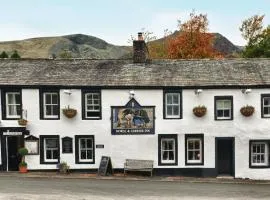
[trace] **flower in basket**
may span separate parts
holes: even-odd
[[[254,113],[255,109],[253,106],[247,105],[245,106],[243,106],[240,110],[241,114],[246,117],[248,117],[252,115]]]
[[[22,126],[26,126],[28,121],[27,120],[22,118],[23,119],[19,119],[18,122],[18,124]]]
[[[200,117],[204,116],[206,114],[207,110],[207,108],[203,105],[198,105],[200,106],[196,106],[193,108],[193,112],[195,116]]]
[[[66,108],[62,109],[63,114],[68,118],[74,118],[72,117],[76,116],[77,112],[77,110],[69,107],[69,106]]]

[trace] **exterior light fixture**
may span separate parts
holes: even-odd
[[[130,99],[134,98],[135,94],[134,90],[130,90],[129,92],[130,96],[129,95]]]
[[[198,95],[204,91],[201,89],[195,89],[194,93],[196,94],[194,95]]]
[[[252,92],[252,89],[243,89],[241,90],[243,94],[248,94]]]
[[[63,90],[64,94],[71,95],[72,93],[72,91],[70,90],[64,90],[64,92]]]

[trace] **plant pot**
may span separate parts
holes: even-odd
[[[193,108],[193,112],[195,116],[200,117],[204,116],[206,114],[207,110],[208,109],[204,106],[197,106]]]
[[[256,109],[252,106],[250,106],[246,105],[248,106],[243,106],[240,110],[241,114],[246,117],[248,117],[252,115],[253,115],[253,114],[255,110]]]
[[[18,122],[18,124],[22,126],[26,126],[28,121],[25,119],[19,119]]]
[[[28,172],[27,167],[28,166],[19,166],[19,172],[22,173],[27,173]]]
[[[64,115],[68,118],[72,118],[76,116],[77,112],[77,110],[76,109],[68,108],[66,109],[62,109]]]

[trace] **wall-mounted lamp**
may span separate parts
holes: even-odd
[[[64,92],[63,90],[64,94],[71,95],[72,93],[72,91],[70,90],[64,90]]]
[[[243,89],[241,90],[243,94],[248,94],[252,92],[252,89]]]
[[[130,97],[129,95],[130,99],[134,98],[135,94],[134,90],[130,90],[129,93]]]
[[[194,95],[198,95],[204,91],[201,89],[195,89],[194,93],[196,94]]]

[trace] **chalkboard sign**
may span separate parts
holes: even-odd
[[[70,137],[66,137],[62,138],[62,153],[72,153],[73,151],[73,147],[72,138]]]
[[[102,176],[111,175],[113,174],[112,165],[110,157],[106,156],[102,156],[99,167],[98,171],[98,175],[104,175]]]

